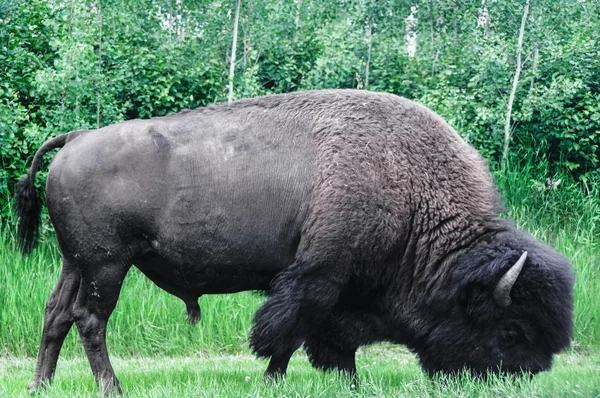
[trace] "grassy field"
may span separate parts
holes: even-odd
[[[199,354],[182,357],[156,357],[114,358],[113,364],[128,397],[441,397],[596,397],[600,396],[600,357],[573,353],[562,354],[556,359],[553,371],[540,374],[533,379],[503,379],[493,378],[484,382],[470,378],[438,380],[430,380],[421,371],[414,356],[398,347],[375,345],[361,350],[357,358],[357,365],[360,375],[359,386],[353,385],[350,380],[335,373],[324,374],[311,368],[305,356],[296,354],[291,362],[288,376],[283,382],[263,383],[262,376],[266,363],[244,354],[237,355]],[[68,396],[97,396],[96,389],[87,361],[80,358],[59,361],[55,382],[42,396],[61,398]],[[0,359],[0,397],[29,396],[24,386],[30,381],[34,364],[34,359],[6,359]]]
[[[361,380],[360,388],[352,389],[348,382],[333,374],[324,375],[312,369],[303,354],[297,354],[292,362],[289,379],[271,386],[260,381],[266,362],[252,359],[247,347],[247,337],[253,315],[265,297],[249,292],[232,295],[205,296],[201,299],[202,319],[198,326],[187,325],[184,304],[156,287],[137,270],[132,269],[125,282],[119,303],[110,321],[107,342],[117,373],[130,396],[239,396],[256,397],[279,396],[295,397],[314,396],[455,396],[592,397],[600,395],[600,195],[594,184],[582,188],[558,179],[536,181],[534,177],[540,171],[527,168],[498,180],[500,187],[506,194],[506,217],[514,219],[520,227],[554,247],[572,260],[577,279],[575,291],[575,332],[572,349],[558,357],[553,371],[538,375],[533,381],[513,380],[492,380],[484,383],[469,379],[432,382],[421,372],[414,357],[401,347],[374,346],[363,349],[357,359]],[[25,385],[32,379],[42,326],[44,304],[57,279],[60,268],[60,255],[50,233],[30,257],[20,256],[15,245],[13,220],[0,220],[0,397],[25,395]],[[77,335],[74,328],[66,340],[58,366],[56,382],[47,392],[49,396],[95,395],[95,385]]]

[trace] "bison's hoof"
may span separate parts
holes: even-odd
[[[194,302],[190,304],[188,303],[186,308],[187,312],[187,320],[189,324],[194,325],[198,323],[201,319],[201,311],[199,305],[196,303],[198,302]]]
[[[42,383],[41,380],[35,379],[32,382],[27,385],[27,388],[30,394],[33,394],[38,393],[44,389],[46,387],[47,383]]]
[[[101,395],[108,396],[119,396],[123,394],[122,388],[121,388],[119,383],[115,380],[111,381],[108,381],[104,383],[105,384],[99,386]]]
[[[285,372],[277,371],[269,372],[271,371],[265,371],[265,372],[263,376],[263,382],[268,383],[276,383],[281,381],[284,380],[286,374]]]

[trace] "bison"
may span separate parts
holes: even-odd
[[[355,349],[376,340],[405,344],[417,354],[426,373],[457,373],[465,369],[475,374],[538,372],[551,368],[553,355],[568,346],[572,332],[573,276],[568,260],[500,217],[501,203],[484,159],[435,113],[414,102],[391,94],[349,90],[330,90],[268,96],[201,108],[146,120],[131,120],[92,131],[75,131],[50,139],[36,153],[29,173],[17,186],[16,207],[20,220],[18,236],[25,253],[34,248],[41,206],[33,184],[43,154],[58,147],[47,177],[46,203],[63,257],[62,273],[46,305],[42,341],[31,391],[52,379],[63,338],[75,322],[99,387],[107,391],[121,391],[110,363],[105,342],[106,326],[129,268],[134,265],[163,289],[184,300],[191,320],[198,319],[200,295],[265,289],[270,296],[256,314],[249,342],[256,355],[271,359],[266,375],[284,375],[290,355],[304,343],[312,364],[323,369],[337,368],[355,374]]]

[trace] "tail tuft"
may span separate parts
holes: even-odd
[[[16,189],[15,206],[17,215],[19,219],[18,232],[18,244],[23,254],[29,254],[37,244],[39,233],[38,233],[41,220],[41,212],[42,204],[37,194],[34,183],[34,177],[28,175],[17,183]]]
[[[41,222],[41,212],[42,204],[37,194],[35,187],[35,176],[39,167],[42,158],[44,154],[53,149],[64,147],[70,134],[62,134],[47,141],[39,148],[34,157],[28,175],[18,182],[16,187],[15,206],[16,213],[19,219],[19,223],[17,236],[20,249],[25,254],[29,254],[37,244],[38,238],[38,233]]]

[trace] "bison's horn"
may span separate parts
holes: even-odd
[[[498,306],[503,307],[508,307],[511,303],[510,292],[519,275],[526,260],[528,253],[525,251],[518,260],[506,273],[500,280],[496,286],[494,292],[494,300]]]

